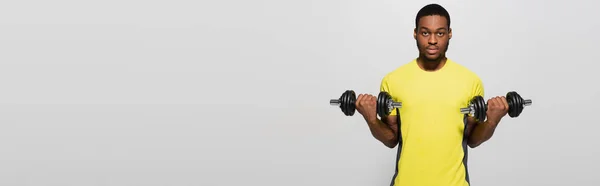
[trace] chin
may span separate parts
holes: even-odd
[[[425,58],[429,61],[437,61],[442,57],[439,55],[425,55]]]

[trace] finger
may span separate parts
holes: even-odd
[[[365,94],[362,100],[361,105],[369,105],[370,103],[370,96],[369,94]]]
[[[507,100],[505,96],[502,96],[501,102],[504,106],[504,110],[508,110],[509,108],[509,104],[508,106]]]
[[[501,97],[499,96],[495,99],[496,103],[496,107],[500,110],[504,110],[504,105]]]
[[[370,103],[370,98],[371,100],[370,96],[371,98],[370,94],[363,94],[363,98],[361,100],[361,104],[362,106],[369,105]]]
[[[498,106],[497,105],[496,97],[493,97],[489,99],[488,102],[488,109],[494,109]]]
[[[369,104],[370,103],[372,105],[376,105],[377,100],[376,102],[377,98],[375,96],[371,95],[370,100]]]
[[[494,104],[495,108],[501,109],[502,107],[502,105],[500,99],[502,99],[498,96],[497,95],[494,99]]]
[[[360,104],[364,96],[362,95],[364,94],[359,94],[355,103],[356,106],[358,107]]]
[[[487,104],[487,109],[490,110],[495,105],[494,100],[495,99],[492,98],[488,99]]]

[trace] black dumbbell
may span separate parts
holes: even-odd
[[[353,116],[355,112],[356,108],[356,93],[352,90],[346,90],[339,99],[331,99],[330,104],[334,106],[339,106],[343,113],[347,116]],[[383,91],[378,94],[377,100],[377,114],[382,118],[388,116],[394,108],[401,108],[402,104],[399,102],[394,102],[389,94],[389,93]]]
[[[508,115],[512,118],[518,117],[523,110],[525,106],[528,106],[532,104],[532,99],[523,99],[518,93],[514,91],[509,91],[506,95],[507,102],[509,106]],[[480,121],[484,121],[486,118],[487,104],[484,99],[480,96],[475,96],[470,102],[469,107],[462,108],[460,109],[461,113],[466,114],[472,114],[476,120]]]

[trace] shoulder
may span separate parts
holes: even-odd
[[[455,73],[460,74],[463,76],[463,77],[475,82],[481,83],[481,79],[479,75],[477,73],[463,65],[454,61],[450,59],[449,59],[446,61],[454,67],[452,69]]]
[[[404,78],[405,76],[410,75],[414,65],[416,65],[416,59],[413,59],[413,60],[398,67],[397,67],[383,76],[383,81],[388,81],[400,78]]]

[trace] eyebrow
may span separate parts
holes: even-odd
[[[430,29],[426,27],[422,27],[419,29],[423,29],[430,30]],[[439,28],[436,30],[446,30],[446,28]]]

